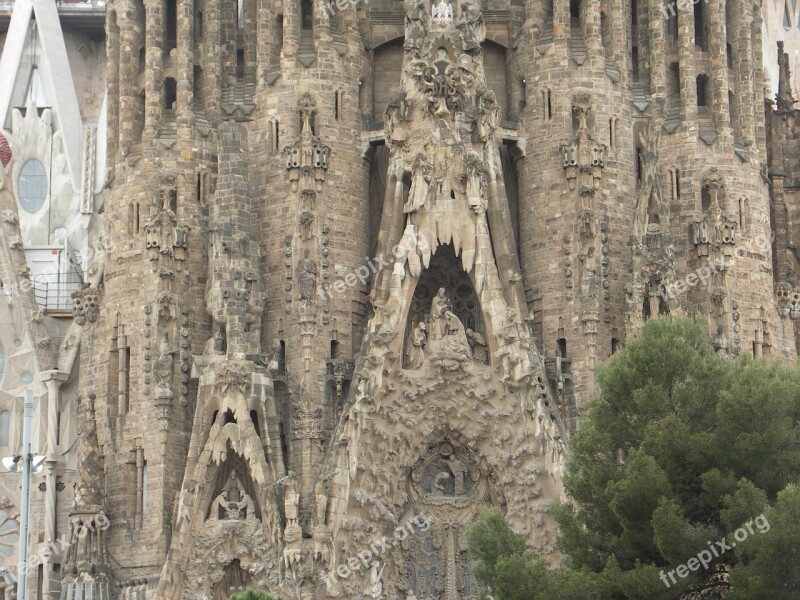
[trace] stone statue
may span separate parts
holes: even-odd
[[[428,346],[430,351],[435,352],[441,350],[442,344],[442,340],[446,334],[446,315],[450,310],[450,300],[445,296],[446,292],[445,288],[440,288],[432,300],[429,319],[430,327],[429,341]]]
[[[471,348],[473,358],[479,362],[488,363],[488,352],[487,343],[485,337],[469,328],[466,331],[466,335]]]
[[[364,587],[364,597],[376,599],[381,597],[383,589],[382,586],[381,578],[383,570],[383,566],[379,566],[379,561],[373,561],[371,564],[369,569],[365,576]]]
[[[408,339],[406,347],[406,367],[412,369],[417,369],[421,367],[424,362],[424,348],[427,336],[427,328],[424,321],[420,321],[413,329]]]
[[[245,520],[251,521],[255,520],[255,507],[254,502],[250,495],[240,486],[240,495],[241,499],[237,506],[237,512],[243,510],[245,511]]]
[[[209,520],[213,520],[214,521],[219,520],[219,513],[220,509],[225,509],[227,512],[228,502],[228,495],[227,490],[223,489],[214,500],[212,503],[209,516]]]
[[[215,323],[213,336],[207,340],[204,350],[204,355],[219,355],[223,354],[224,338],[223,326],[219,323]]]
[[[308,302],[313,301],[316,292],[317,270],[316,262],[309,258],[309,250],[305,249],[303,258],[299,260],[295,272],[298,282],[300,294],[300,300]]]
[[[454,456],[451,456],[447,461],[449,467],[453,475],[454,481],[454,493],[457,497],[466,493],[466,476],[468,469],[466,465],[460,460]]]
[[[403,209],[403,213],[414,213],[425,205],[430,195],[431,184],[433,171],[432,167],[422,154],[417,154],[413,167],[413,175],[408,197]]]
[[[480,95],[479,116],[476,125],[475,135],[477,139],[474,141],[487,142],[500,124],[500,107],[497,101],[495,92],[491,89],[487,89]]]
[[[464,327],[459,318],[452,312],[450,301],[447,297],[445,288],[440,288],[432,300],[429,321],[428,350],[432,353],[443,351],[459,354],[463,354],[471,359],[471,352]]]
[[[486,172],[482,162],[477,156],[471,155],[467,160],[466,189],[466,193],[469,206],[476,214],[481,214],[486,211],[488,204],[485,193],[487,180]]]
[[[318,481],[315,486],[316,515],[318,524],[322,525],[326,524],[327,516],[327,508],[328,498],[323,481]]]
[[[485,29],[483,16],[476,0],[465,0],[460,4],[461,10],[462,20],[457,26],[461,33],[461,42],[462,50],[467,51],[471,51],[479,49],[485,38]]]
[[[776,102],[778,110],[787,111],[794,109],[795,100],[791,88],[791,74],[790,63],[788,54],[784,50],[784,41],[777,41],[778,51],[779,79],[778,91],[776,95]]]
[[[717,332],[712,341],[712,346],[717,354],[723,356],[730,356],[730,342],[725,334],[723,325],[718,325]]]
[[[421,0],[407,0],[406,5],[405,28],[405,35],[404,48],[410,50],[417,50],[421,49],[425,36],[424,20],[425,16],[425,3]]]
[[[155,382],[155,389],[157,397],[168,397],[172,395],[170,388],[172,378],[174,361],[173,357],[174,351],[169,349],[169,344],[168,333],[165,332],[161,342],[159,356],[155,362],[153,371]]]
[[[432,484],[432,495],[436,492],[442,496],[446,496],[447,492],[446,483],[451,477],[450,473],[446,471],[439,471],[434,477]]]
[[[290,471],[284,483],[286,489],[284,499],[284,504],[285,516],[287,520],[287,527],[297,526],[299,498],[300,496],[297,490],[295,475],[295,471]]]

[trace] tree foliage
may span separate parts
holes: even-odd
[[[714,354],[704,324],[684,319],[657,319],[649,321],[640,334],[604,364],[598,374],[599,393],[571,441],[571,456],[566,465],[564,484],[574,502],[557,505],[553,512],[560,529],[558,546],[564,558],[562,568],[552,569],[526,551],[497,512],[483,515],[466,538],[476,562],[476,578],[491,589],[496,600],[589,598],[658,600],[680,597],[690,585],[706,581],[717,563],[730,566],[731,599],[800,598],[800,489],[792,484],[800,481],[800,369],[780,361],[753,360],[745,355],[734,361]],[[735,532],[749,523],[747,538],[683,578],[675,570],[720,540],[732,541]],[[762,514],[766,527],[754,529],[752,520]]]
[[[250,587],[248,587],[246,591],[239,593],[230,596],[229,600],[279,600],[263,591],[257,591]]]

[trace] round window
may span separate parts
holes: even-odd
[[[33,214],[39,211],[43,206],[47,196],[47,190],[48,184],[47,175],[44,166],[39,160],[31,159],[24,164],[20,172],[18,190],[20,204],[26,212]]]

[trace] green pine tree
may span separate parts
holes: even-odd
[[[525,600],[581,598],[656,600],[678,599],[692,585],[707,581],[716,565],[730,566],[731,599],[800,599],[800,488],[792,485],[800,480],[800,367],[743,357],[734,361],[716,355],[711,348],[705,324],[684,319],[656,319],[648,322],[640,334],[604,364],[597,375],[600,392],[572,440],[564,480],[566,490],[576,502],[557,505],[553,511],[560,528],[559,545],[565,565],[555,570],[529,554],[498,513],[484,514],[466,536],[476,563],[475,576],[499,600]],[[742,542],[694,569],[676,570],[720,539],[733,540],[734,532],[747,525],[754,531]],[[753,519],[763,514],[762,522],[772,526],[754,527]]]

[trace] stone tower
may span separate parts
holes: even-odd
[[[104,212],[108,240],[101,284],[85,291],[100,308],[81,343],[81,386],[94,401],[95,449],[84,456],[102,457],[103,491],[90,502],[112,518],[102,537],[102,585],[113,581],[120,599],[222,599],[251,584],[287,598],[477,598],[463,533],[484,507],[497,506],[540,554],[554,554],[555,529],[548,506],[562,495],[561,473],[568,437],[592,392],[595,370],[649,318],[689,313],[708,320],[709,334],[719,353],[796,356],[793,325],[780,316],[773,287],[766,140],[761,104],[760,12],[742,0],[663,6],[660,1],[572,0],[505,2],[426,0],[313,3],[309,0],[111,0],[107,16],[109,167]],[[84,579],[65,573],[65,589]]]

